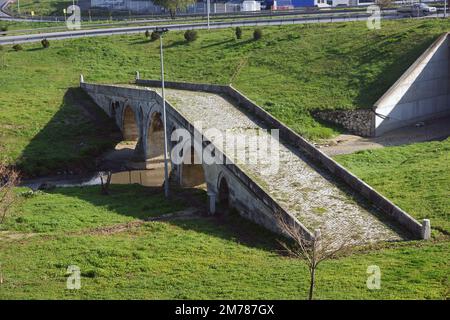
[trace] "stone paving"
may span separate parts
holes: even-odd
[[[286,210],[297,217],[310,231],[319,228],[323,234],[331,235],[343,238],[350,233],[352,238],[356,241],[371,242],[382,240],[392,241],[404,239],[404,235],[395,227],[387,221],[382,221],[381,214],[369,206],[360,198],[352,194],[347,187],[337,184],[327,172],[314,166],[301,152],[272,138],[267,131],[261,132],[261,128],[268,129],[259,121],[236,107],[229,98],[213,93],[166,89],[166,99],[192,123],[201,121],[202,133],[209,138],[207,129],[216,128],[223,132],[237,136],[249,138],[257,136],[267,136],[273,146],[279,150],[278,157],[276,152],[272,153],[264,149],[258,148],[252,143],[238,146],[237,150],[244,151],[248,154],[237,152],[234,161],[239,166]],[[232,158],[233,153],[228,149],[225,142],[222,150]],[[257,160],[252,163],[244,162],[250,157]],[[157,87],[152,89],[160,91]]]

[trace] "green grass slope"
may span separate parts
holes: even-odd
[[[64,17],[63,9],[68,7],[68,6],[72,5],[72,1],[50,0],[20,0],[20,14],[24,14],[31,15],[32,10],[36,16],[47,16],[54,15]],[[19,13],[19,9],[16,2],[8,6],[9,11],[15,14]],[[77,1],[74,2],[77,3]]]
[[[426,142],[397,147],[389,147],[381,149],[363,151],[353,154],[336,156],[335,159],[391,200],[396,204],[419,220],[426,218],[431,219],[432,229],[440,231],[446,234],[450,234],[450,138],[441,142]]]
[[[0,257],[3,279],[0,292],[0,299],[102,299],[111,298],[134,299],[306,299],[308,286],[308,271],[302,262],[283,255],[274,235],[238,217],[225,219],[211,218],[199,218],[161,222],[148,222],[136,227],[108,233],[95,232],[94,227],[112,225],[182,209],[178,202],[165,202],[163,195],[140,186],[113,186],[111,196],[102,196],[98,187],[59,189],[25,198],[3,227],[10,232],[32,232],[36,234],[30,238],[0,241]],[[324,262],[318,269],[316,298],[323,299],[443,299],[448,298],[450,242],[410,242],[389,245]],[[77,265],[81,270],[81,290],[66,290],[67,270],[68,265]],[[382,274],[380,290],[369,290],[366,285],[367,268],[372,265],[380,266]]]
[[[441,20],[401,21],[383,22],[382,30],[376,32],[368,30],[363,22],[302,26],[301,25],[263,28],[264,36],[259,42],[251,40],[252,29],[244,29],[243,40],[234,40],[234,30],[200,31],[199,40],[186,45],[181,32],[171,32],[165,37],[166,75],[167,80],[189,81],[225,84],[231,83],[267,110],[306,137],[312,139],[327,137],[337,134],[336,130],[314,120],[310,112],[316,109],[359,108],[369,107],[397,78],[439,34],[449,29],[449,22]],[[98,135],[106,132],[89,121],[80,110],[74,107],[74,101],[83,101],[76,89],[72,100],[67,89],[77,87],[80,73],[84,74],[86,81],[113,83],[130,82],[138,69],[145,78],[159,78],[159,58],[158,43],[149,43],[140,35],[78,39],[67,41],[51,41],[50,49],[42,49],[40,43],[24,45],[24,50],[17,53],[6,47],[0,54],[6,65],[0,71],[0,149],[1,157],[19,163],[24,172],[46,174],[50,170],[67,166],[71,162],[84,162],[108,146],[108,139]]]

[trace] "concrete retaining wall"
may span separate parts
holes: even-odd
[[[321,151],[296,133],[279,120],[274,117],[237,90],[231,86],[186,83],[176,82],[165,82],[166,87],[176,89],[203,91],[226,94],[234,98],[239,106],[257,116],[271,128],[280,130],[280,138],[303,151],[313,159],[315,163],[319,164],[327,169],[337,178],[345,183],[379,209],[380,211],[396,221],[418,239],[422,239],[425,233],[421,224],[407,213],[398,207],[371,187]],[[147,80],[137,79],[135,84],[158,87],[162,82],[155,80]]]
[[[375,135],[378,136],[386,132],[394,129],[412,124],[418,121],[430,119],[450,114],[449,52],[449,46],[448,33],[445,33],[436,40],[410,67],[374,105],[373,109],[376,114],[375,123]]]

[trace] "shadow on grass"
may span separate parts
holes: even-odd
[[[241,41],[228,41],[228,44],[224,46],[227,49],[231,49],[245,45],[252,43],[256,43],[258,41],[256,41],[252,38],[249,39]],[[234,43],[231,43],[232,42]]]
[[[137,45],[146,44],[150,44],[156,41],[152,41],[149,39],[142,39],[144,40],[139,40],[131,42],[130,45]]]
[[[181,46],[184,46],[188,44],[189,43],[185,40],[177,40],[179,41],[175,41],[169,44],[164,46],[164,48],[169,49],[169,48],[173,48]]]
[[[95,158],[106,150],[112,147],[120,141],[120,133],[115,124],[90,98],[81,88],[75,87],[67,90],[58,109],[49,121],[29,142],[16,162],[17,167],[25,177],[31,177],[61,173],[80,173],[95,169]]]
[[[277,240],[285,239],[242,217],[237,214],[232,214],[228,215],[216,216],[207,219],[189,220],[174,220],[169,222],[171,224],[184,229],[203,233],[229,241],[233,241],[246,246],[272,252],[277,251],[280,255],[283,249]]]
[[[231,42],[235,42],[235,39],[227,39],[229,40],[225,40],[223,41],[217,42],[207,45],[202,46],[201,48],[204,49],[213,47],[223,45]]]
[[[36,51],[40,51],[46,48],[42,47],[37,47],[35,48],[30,48],[25,51],[27,51],[31,52]]]
[[[244,245],[271,251],[279,250],[280,246],[276,240],[281,237],[243,218],[233,211],[228,214],[220,214],[212,216],[207,214],[207,198],[205,190],[194,188],[182,188],[172,189],[173,196],[168,200],[164,197],[163,187],[146,187],[134,184],[132,185],[111,185],[109,195],[101,195],[101,186],[66,188],[58,188],[47,192],[59,194],[83,200],[95,206],[103,207],[118,214],[144,220],[150,218],[181,211],[187,208],[195,207],[199,212],[192,218],[186,219],[168,219],[164,222],[181,228],[240,243]]]

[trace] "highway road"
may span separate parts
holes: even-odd
[[[128,34],[142,33],[147,30],[151,30],[157,27],[163,27],[172,30],[207,29],[207,23],[168,24],[149,25],[141,26],[113,28],[92,29],[55,32],[13,36],[6,36],[0,37],[0,44],[4,45],[9,44],[33,42],[37,42],[43,39],[56,40],[74,38]],[[322,16],[291,18],[267,19],[254,19],[219,22],[213,22],[209,25],[211,29],[217,29],[241,26],[259,26],[282,25],[296,24],[315,23],[328,23],[350,21],[365,21],[369,15],[364,13],[359,13],[355,14],[351,14],[331,16]],[[400,19],[402,18],[394,14],[383,15],[383,19]]]
[[[29,30],[30,34],[20,35],[12,35],[0,36],[0,45],[33,42],[38,42],[44,39],[55,40],[88,37],[117,35],[142,33],[148,30],[152,30],[158,27],[163,27],[171,30],[208,29],[207,22],[195,22],[189,21],[173,23],[175,22],[164,23],[164,20],[154,20],[145,25],[118,27],[102,27],[94,29],[88,25],[88,29],[75,30],[53,31],[45,30],[44,32],[38,31],[39,33]],[[332,12],[314,13],[302,16],[283,16],[269,17],[265,16],[243,17],[242,18],[234,17],[235,20],[219,21],[211,21],[209,28],[213,29],[228,28],[240,26],[261,26],[318,23],[328,23],[350,21],[364,21],[368,19],[369,14],[360,11],[358,12]],[[383,12],[382,19],[402,19],[402,17],[396,15],[395,10],[388,10]],[[0,10],[0,19],[14,19],[5,13]],[[0,0],[0,9],[4,7],[10,0]],[[439,15],[433,15],[426,18],[435,17]]]

